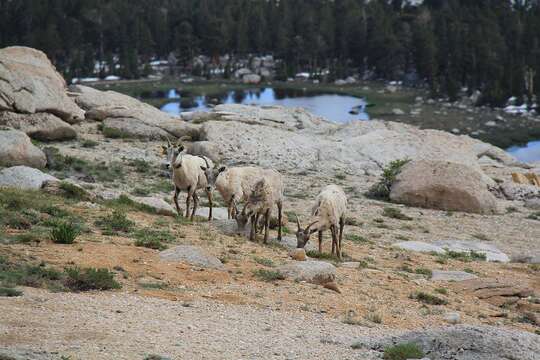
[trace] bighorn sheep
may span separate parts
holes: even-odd
[[[215,179],[215,183],[210,185],[215,187],[221,195],[228,207],[228,219],[236,218],[236,205],[240,202],[246,202],[249,196],[254,189],[256,183],[268,175],[273,176],[274,171],[260,168],[258,167],[236,167],[232,168],[220,168],[221,172]]]
[[[186,207],[186,212],[185,217],[189,217],[190,202],[192,198],[194,203],[190,219],[193,220],[198,205],[199,199],[196,193],[197,189],[205,189],[208,198],[209,206],[209,213],[208,220],[212,220],[212,213],[213,205],[211,187],[207,184],[215,182],[214,178],[219,170],[214,169],[214,165],[211,160],[203,156],[195,156],[187,154],[181,154],[185,147],[179,144],[173,145],[169,140],[167,146],[163,146],[163,154],[167,155],[167,167],[172,169],[172,178],[175,190],[174,196],[174,200],[177,212],[181,213],[178,203],[178,195],[181,190],[187,190]]]
[[[264,243],[267,243],[271,212],[274,205],[277,205],[278,211],[278,240],[281,241],[282,237],[282,231],[281,227],[282,219],[283,189],[283,182],[281,174],[274,170],[265,170],[265,176],[256,182],[241,213],[235,209],[236,214],[235,218],[239,229],[243,230],[248,221],[251,220],[250,240],[254,240],[256,235],[258,220],[262,214],[264,221]]]
[[[296,216],[298,229],[296,233],[298,248],[303,248],[310,239],[311,234],[318,232],[319,248],[319,252],[322,252],[322,235],[324,231],[330,229],[332,236],[332,255],[336,254],[341,259],[341,246],[345,219],[345,215],[347,208],[347,198],[342,188],[336,185],[327,185],[319,194],[313,207],[309,224],[304,230]],[[339,225],[339,235],[338,232],[338,223]]]

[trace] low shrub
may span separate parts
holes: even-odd
[[[61,244],[72,244],[80,233],[79,228],[72,223],[62,221],[58,221],[53,227],[51,231],[51,238],[54,243]]]
[[[99,218],[95,223],[98,227],[102,229],[105,235],[112,235],[117,234],[121,232],[125,233],[129,233],[134,227],[135,223],[127,218],[126,213],[122,211],[117,210],[113,210],[112,214]]]
[[[270,282],[278,280],[284,280],[285,276],[279,272],[277,271],[262,269],[258,269],[253,272],[253,273],[256,277],[262,280]]]
[[[400,172],[403,166],[409,162],[409,159],[403,159],[401,160],[397,160],[390,162],[390,164],[383,169],[383,173],[379,181],[370,188],[366,194],[366,196],[376,199],[385,200],[389,200],[390,193],[392,184],[395,182],[397,176]]]
[[[76,267],[75,267],[65,269],[66,278],[65,281],[65,286],[71,290],[76,292],[94,290],[103,290],[118,289],[122,286],[114,279],[114,274],[107,269],[101,268],[102,269],[90,268],[83,269]]]
[[[440,298],[434,295],[419,291],[410,295],[410,298],[421,302],[426,304],[433,305],[445,305],[449,303],[446,299]]]
[[[273,261],[271,259],[258,257],[254,257],[254,261],[259,264],[268,267],[274,267],[275,265]]]
[[[88,140],[84,140],[81,145],[85,148],[91,148],[95,147],[100,144],[99,143],[93,140],[87,139]]]
[[[385,207],[383,210],[383,216],[395,219],[409,221],[413,220],[412,218],[402,213],[400,209],[395,208],[391,207]]]
[[[0,287],[0,297],[15,297],[20,296],[23,294],[22,291],[13,288],[5,287]]]
[[[424,353],[420,346],[414,343],[404,343],[385,348],[384,351],[383,359],[388,360],[398,360],[417,359],[421,359],[424,357]]]

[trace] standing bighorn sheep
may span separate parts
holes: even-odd
[[[305,229],[303,229],[297,216],[297,223],[298,229],[296,233],[298,248],[303,248],[310,239],[311,234],[318,232],[319,248],[319,252],[322,252],[322,236],[324,231],[330,229],[332,236],[332,255],[336,254],[341,260],[341,247],[343,232],[345,221],[345,215],[347,208],[347,198],[342,188],[336,185],[327,185],[319,194],[313,207],[309,224]],[[339,235],[338,232],[338,223],[339,225]]]
[[[262,214],[264,221],[264,243],[267,243],[270,219],[273,206],[277,204],[278,212],[278,240],[281,241],[282,237],[282,226],[283,182],[281,174],[274,170],[265,170],[265,176],[257,181],[248,197],[247,201],[241,213],[236,210],[235,218],[239,229],[243,230],[249,219],[251,223],[250,240],[255,240],[257,229],[258,219]]]
[[[187,154],[181,154],[185,147],[179,144],[173,145],[169,140],[167,146],[163,146],[163,154],[167,155],[167,167],[172,169],[172,178],[175,190],[174,196],[174,200],[177,212],[181,213],[178,203],[178,195],[181,190],[187,191],[186,206],[186,212],[185,216],[189,217],[190,200],[193,199],[193,207],[190,218],[193,219],[196,212],[199,200],[196,191],[199,189],[204,189],[207,195],[209,204],[209,213],[208,220],[212,220],[212,213],[213,205],[211,188],[209,184],[214,182],[215,178],[218,174],[220,169],[214,169],[214,165],[211,160],[203,156],[195,156]]]

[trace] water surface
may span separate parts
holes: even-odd
[[[508,154],[509,153],[521,161],[530,163],[540,161],[540,140],[536,141],[531,141],[524,145],[516,145],[511,147],[507,149]]]
[[[365,109],[366,103],[365,99],[346,95],[312,92],[301,90],[287,89],[261,88],[259,89],[228,91],[221,95],[210,98],[206,96],[198,96],[194,98],[194,104],[187,104],[182,101],[182,97],[176,90],[172,89],[166,93],[166,97],[170,99],[178,99],[178,101],[172,101],[161,107],[163,111],[174,114],[178,114],[184,111],[209,111],[208,103],[237,104],[272,105],[279,105],[287,107],[301,107],[314,114],[324,117],[329,120],[338,123],[344,123],[356,120],[368,120],[369,116]],[[358,112],[354,115],[349,112],[354,109]]]

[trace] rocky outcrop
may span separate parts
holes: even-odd
[[[37,169],[25,166],[15,166],[13,167],[7,168],[0,171],[0,187],[13,187],[21,189],[27,189],[34,190],[41,189],[44,183],[48,181],[60,182],[58,179],[50,175],[44,173]]]
[[[42,141],[49,141],[70,140],[76,138],[77,134],[74,128],[69,124],[53,114],[47,113],[23,114],[5,111],[0,111],[0,125],[10,127],[24,132],[29,136],[34,139]]]
[[[66,93],[66,84],[63,78],[55,69],[51,62],[43,52],[31,48],[15,46],[0,49],[0,110],[5,110],[13,112],[30,114],[45,112],[53,114],[70,123],[75,123],[84,118],[84,113]]]
[[[381,340],[361,339],[357,344],[383,352],[384,348],[404,343],[413,343],[418,345],[429,359],[476,360],[509,359],[537,360],[540,353],[540,343],[537,335],[531,333],[499,327],[473,325],[457,325],[438,329],[430,329],[410,332],[395,336],[391,336]]]
[[[477,170],[466,165],[444,161],[434,161],[423,160],[411,162],[405,165],[392,186],[390,196],[390,200],[407,205],[445,210],[451,210],[478,213],[495,213],[497,209],[497,202],[495,197],[489,192],[488,187],[494,185],[486,180],[486,176]]]
[[[412,126],[392,122],[372,121],[366,122],[358,121],[343,125],[331,123],[300,108],[287,108],[279,106],[253,106],[233,104],[216,105],[212,117],[203,123],[203,131],[205,139],[219,145],[225,159],[239,163],[253,163],[266,167],[272,167],[287,171],[313,170],[330,173],[337,168],[344,169],[351,174],[380,174],[384,166],[397,159],[408,159],[444,160],[466,165],[480,172],[480,158],[488,157],[501,166],[509,166],[520,165],[517,161],[500,149],[467,136],[457,136],[446,132],[434,130],[421,130]]]
[[[24,132],[7,128],[0,128],[0,166],[9,167],[7,166],[25,165],[37,168],[44,168],[46,164],[46,156],[40,149],[33,145],[29,137]]]
[[[304,281],[316,284],[326,284],[334,281],[336,276],[336,268],[332,264],[321,261],[297,261],[282,266],[276,269],[286,278],[289,278],[296,281]]]
[[[209,254],[200,247],[187,245],[180,245],[160,252],[160,260],[167,262],[181,262],[198,267],[218,269],[224,268],[222,262],[217,258]]]
[[[507,181],[501,184],[500,188],[505,197],[509,200],[521,200],[536,199],[540,199],[540,187],[534,185],[528,184],[524,184]]]
[[[70,87],[74,99],[79,106],[87,111],[87,118],[104,122],[104,129],[108,128],[110,133],[114,133],[118,136],[152,139],[169,137],[186,138],[197,140],[201,138],[199,125],[188,123],[177,117],[171,116],[150,105],[146,104],[126,95],[111,91],[101,91],[85,86],[77,85]]]
[[[534,290],[526,284],[514,280],[510,280],[490,278],[480,278],[462,281],[454,285],[455,290],[459,292],[467,293],[485,301],[495,306],[503,306],[517,303],[522,298],[526,298],[534,294]]]

